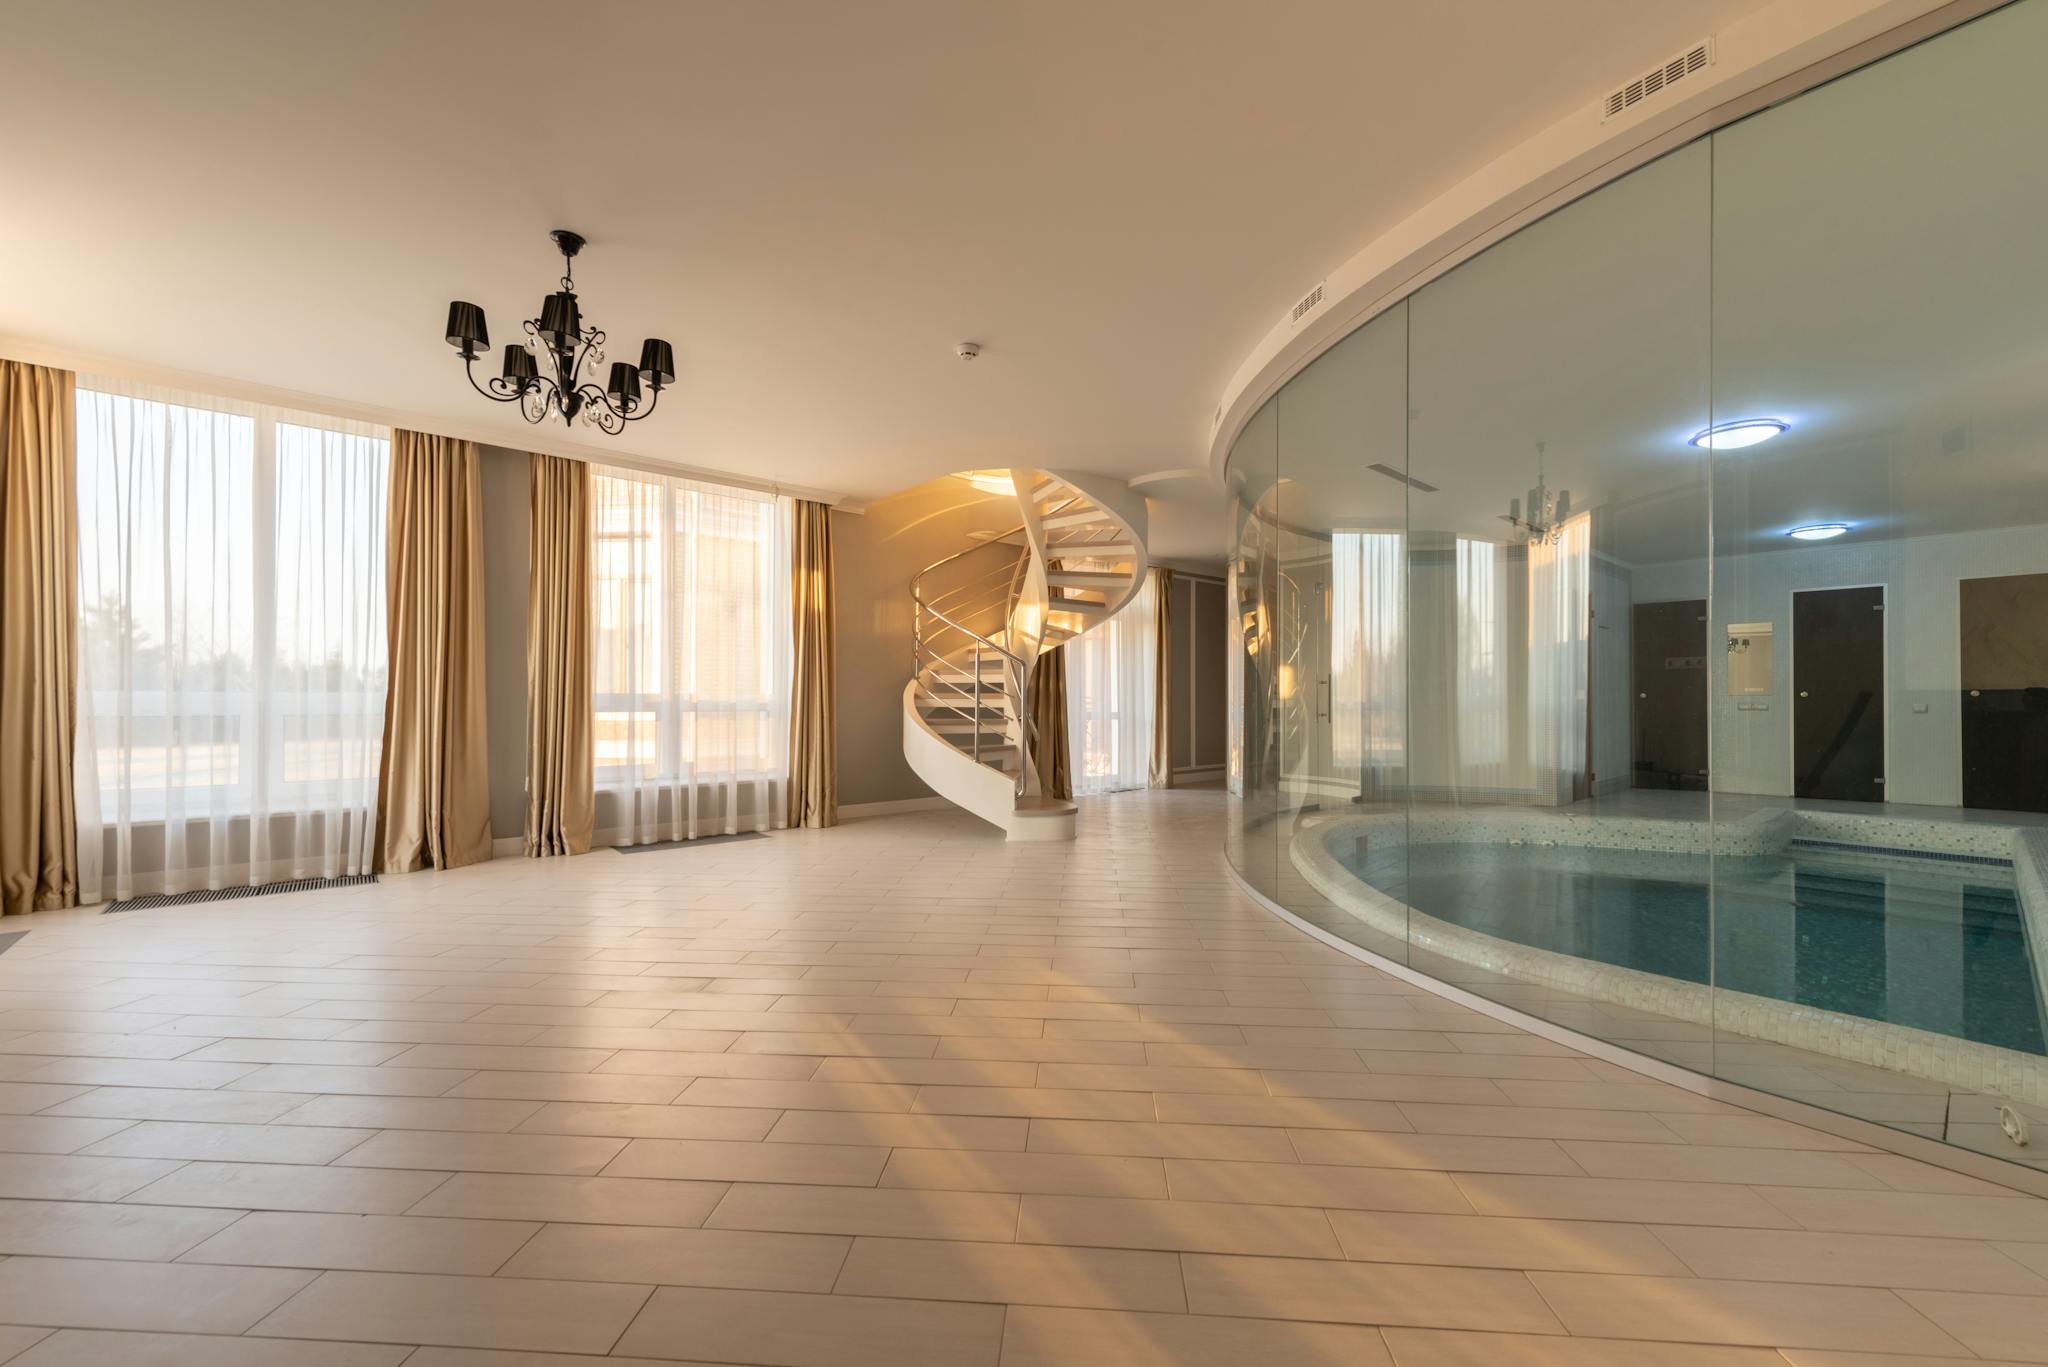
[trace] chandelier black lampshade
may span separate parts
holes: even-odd
[[[605,332],[584,322],[573,278],[573,260],[586,242],[578,233],[557,229],[551,236],[566,263],[559,289],[545,296],[539,317],[521,322],[528,341],[504,346],[501,375],[480,384],[473,368],[477,355],[490,349],[484,310],[471,302],[455,301],[450,304],[445,339],[461,353],[472,388],[493,401],[518,404],[520,414],[532,423],[542,422],[551,411],[572,424],[578,416],[612,435],[622,431],[625,423],[650,416],[663,390],[674,384],[678,373],[671,343],[655,337],[643,341],[638,367],[622,361],[611,362],[604,387],[584,378],[605,362]]]
[[[448,343],[463,353],[466,359],[489,350],[489,339],[484,311],[473,303],[455,301],[450,303],[446,333]]]
[[[638,372],[627,362],[613,362],[610,368],[610,377],[606,391],[617,407],[629,413],[638,406],[641,393],[641,384]]]
[[[538,379],[536,363],[533,356],[525,347],[509,342],[503,349],[503,379],[524,387],[533,383]]]
[[[580,307],[574,293],[566,290],[549,294],[544,301],[538,324],[539,333],[544,340],[557,347],[562,346],[565,341],[572,345],[579,339],[581,331]]]
[[[647,339],[643,345],[639,367],[639,374],[651,388],[657,390],[674,382],[676,375],[673,351],[668,341],[658,339]]]

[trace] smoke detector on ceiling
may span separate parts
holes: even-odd
[[[956,346],[956,353],[963,361],[972,361],[981,353],[981,346],[978,342],[970,341],[963,341]]]
[[[1690,80],[1715,62],[1714,40],[1710,37],[1691,45],[1655,67],[1609,92],[1601,102],[1603,122],[1665,95],[1673,85]]]

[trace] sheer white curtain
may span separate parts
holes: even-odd
[[[1587,769],[1591,554],[1590,515],[1582,514],[1563,523],[1556,544],[1538,543],[1529,548],[1529,615],[1528,750],[1530,781],[1537,802],[1562,805],[1579,798]]]
[[[1332,756],[1340,773],[1358,773],[1362,794],[1390,793],[1406,766],[1406,536],[1398,532],[1336,532],[1332,538]]]
[[[155,388],[82,378],[78,392],[80,700],[76,756],[82,900],[368,871],[385,690],[385,529],[389,460],[389,429]]]
[[[1502,544],[1460,536],[1455,542],[1456,652],[1455,692],[1458,783],[1464,790],[1499,795],[1520,782],[1510,763],[1508,689],[1507,589],[1508,559]]]
[[[1157,576],[1148,574],[1141,589],[1125,607],[1103,624],[1065,646],[1073,785],[1076,796],[1146,787],[1148,783],[1157,665]]]
[[[602,466],[594,472],[593,651],[598,838],[623,845],[781,827],[784,823],[791,679],[790,500],[720,485]]]

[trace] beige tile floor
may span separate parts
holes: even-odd
[[[581,1362],[907,1367],[1290,1363],[1414,1367],[1921,1367],[1939,1361],[2048,1362],[2048,1202],[1712,1101],[1511,1029],[1336,954],[1243,900],[1223,877],[1221,795],[1196,792],[1096,799],[1071,850],[1011,846],[966,817],[939,812],[673,852],[489,865],[360,888],[157,911],[30,918],[0,969],[0,1326],[0,1361],[14,1367],[562,1367]]]

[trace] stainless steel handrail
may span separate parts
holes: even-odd
[[[988,541],[980,542],[930,563],[912,577],[913,587],[928,574],[953,561],[989,547],[1006,544],[1003,538],[1020,533],[1025,529],[1021,523],[1017,527],[1011,528],[994,536]]]

